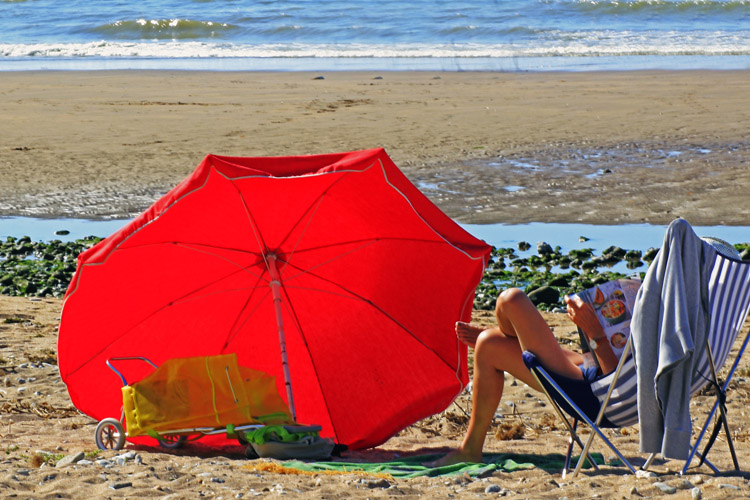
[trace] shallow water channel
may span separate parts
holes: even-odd
[[[574,249],[585,248],[592,248],[597,254],[611,245],[629,249],[646,251],[648,248],[661,246],[666,226],[645,224],[601,225],[562,223],[529,223],[527,224],[460,224],[463,228],[476,237],[496,247],[517,249],[519,241],[526,241],[532,245],[527,254],[536,254],[536,243],[543,241],[553,246],[559,245],[564,252]],[[131,220],[54,219],[23,217],[0,217],[0,238],[28,236],[34,241],[60,240],[66,242],[92,235],[102,237],[107,237]],[[732,243],[750,243],[750,226],[695,226],[694,229],[699,236],[711,236],[720,238]]]
[[[643,224],[608,226],[577,224],[530,223],[513,225],[498,224],[482,225],[476,224],[462,225],[467,231],[497,248],[478,288],[475,308],[492,309],[497,291],[510,285],[535,288],[546,285],[559,288],[561,293],[571,293],[588,287],[598,279],[612,279],[645,271],[654,253],[648,249],[660,247],[666,227]],[[129,220],[46,219],[19,217],[0,217],[0,294],[16,295],[62,296],[75,268],[75,257],[99,238],[108,236],[127,224]],[[711,226],[695,228],[698,235],[719,237],[733,243],[750,243],[750,227]],[[542,241],[550,247],[543,255],[536,249]]]

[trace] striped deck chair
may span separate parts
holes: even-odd
[[[681,473],[685,474],[696,454],[700,460],[699,466],[704,463],[718,474],[719,470],[705,458],[719,432],[724,429],[735,469],[740,470],[731,438],[725,404],[726,390],[750,339],[750,331],[746,334],[725,380],[720,382],[717,373],[727,360],[750,309],[750,261],[742,261],[734,247],[714,238],[704,238],[701,244],[716,251],[705,251],[711,258],[703,264],[709,269],[707,288],[709,322],[706,346],[700,350],[701,356],[695,365],[690,392],[692,396],[709,384],[716,390],[716,400],[690,451]],[[563,478],[569,471],[570,459],[574,443],[582,448],[581,457],[576,465],[573,476],[579,472],[594,439],[598,436],[634,474],[635,469],[603,432],[603,428],[621,428],[638,423],[637,399],[637,372],[632,353],[633,340],[631,335],[615,371],[590,382],[567,379],[545,369],[533,353],[524,352],[524,361],[539,382],[558,414],[566,425],[571,435],[563,472]],[[579,421],[585,422],[593,429],[584,445],[575,433]],[[677,219],[668,228],[664,245],[668,245],[673,226],[683,223],[691,235],[697,238],[685,220]],[[704,450],[699,453],[698,448],[715,416],[715,424]],[[648,468],[655,455],[651,454],[641,468]],[[570,415],[574,421],[569,421],[565,414]]]

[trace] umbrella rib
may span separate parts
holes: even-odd
[[[194,290],[186,294],[179,298],[172,300],[156,309],[122,332],[105,345],[104,345],[96,352],[89,357],[89,359],[76,368],[70,371],[70,375],[72,375],[94,358],[98,356],[108,348],[117,342],[136,328],[145,322],[150,318],[156,315],[165,309],[179,303],[185,302],[189,300],[195,300],[213,295],[235,291],[235,289],[218,291],[200,296],[195,296],[189,299],[185,298],[193,294],[198,290]],[[210,284],[206,284],[203,288],[204,288]]]
[[[255,254],[246,250],[235,249],[197,243],[193,243],[175,242],[175,244],[183,248],[215,257],[239,268],[236,272],[244,271],[260,280],[262,277],[262,273],[258,274],[251,271],[251,268],[256,266],[257,262],[254,263],[248,266],[243,266],[236,262],[217,253],[204,250],[207,249],[218,249],[242,252],[243,253],[253,255]]]
[[[303,290],[314,290],[322,293],[326,293],[356,300],[367,304],[375,309],[419,343],[423,345],[426,349],[436,355],[446,366],[450,367],[452,365],[442,357],[432,348],[426,344],[409,330],[408,328],[373,301],[360,295],[353,291],[318,274],[307,272],[308,274],[341,290],[343,294],[317,288],[288,286],[284,281],[281,285],[290,307],[291,307],[291,301],[287,292],[287,288]],[[304,339],[304,334],[296,314],[290,311],[303,338],[306,348],[308,343]],[[291,262],[290,266],[297,269]]]
[[[298,253],[314,251],[344,245],[360,244],[360,245],[345,252],[339,254],[325,261],[319,262],[306,270],[294,265],[288,260],[284,262],[284,268],[288,265],[299,271],[296,275],[287,276],[287,281],[291,280],[299,276],[309,273],[314,269],[319,268],[369,246],[377,243],[395,241],[407,241],[418,242],[441,245],[443,243],[432,240],[428,240],[407,238],[392,238],[387,237],[383,238],[374,238],[346,241],[328,245],[322,245],[301,250]]]
[[[307,223],[294,244],[292,250],[289,254],[289,258],[295,253],[302,238],[306,233],[309,226],[313,219],[315,214],[322,203],[323,199],[331,189],[349,175],[348,171],[339,177],[322,191],[303,212],[295,223],[291,225],[286,235],[280,241],[278,246],[280,247],[287,241],[294,231],[304,219],[307,219]],[[229,178],[228,179],[236,190],[241,200],[252,229],[260,248],[263,249],[262,255],[268,268],[268,264],[266,255],[269,250],[261,233],[258,225],[248,205],[242,192],[237,185],[235,179]]]
[[[194,300],[216,294],[229,292],[242,289],[223,290],[204,295],[196,296],[195,294],[206,288],[241,272],[245,272],[256,277],[260,283],[262,276],[250,271],[250,266],[239,266],[239,264],[214,253],[204,251],[200,249],[191,247],[186,244],[178,242],[151,243],[153,244],[174,244],[186,249],[211,255],[226,261],[238,267],[230,273],[229,273],[210,282],[205,283],[185,293],[181,296],[171,300],[156,309],[106,344],[101,349],[91,356],[92,359],[99,355],[113,344],[120,340],[121,338],[156,314],[163,310],[176,304],[184,302],[188,300]],[[86,361],[81,366],[71,371],[71,375],[84,366]]]
[[[299,236],[292,246],[292,249],[287,260],[291,259],[295,254],[302,239],[305,235],[317,212],[323,200],[325,195],[331,187],[340,181],[344,177],[340,177],[335,183],[330,185],[324,192],[320,194],[313,204],[302,214],[299,219],[289,230],[286,236],[282,239],[282,243],[286,241],[291,235],[295,227],[302,222],[302,221],[312,209],[309,217],[307,217],[307,221]],[[287,264],[285,263],[281,270],[283,272]]]
[[[174,245],[191,250],[200,251],[239,266],[230,259],[214,253],[202,250],[200,248],[221,250],[246,254],[253,254],[257,253],[245,249],[234,247],[223,246],[197,242],[170,240],[168,241],[159,241],[133,245],[126,248],[121,248],[120,251],[125,251],[148,247],[149,246]],[[257,252],[259,257],[263,254],[261,252]]]
[[[302,238],[306,233],[314,217],[322,203],[324,198],[333,188],[335,186],[351,174],[351,172],[346,172],[337,178],[321,192],[302,214],[296,223],[292,225],[284,238],[282,238],[281,243],[286,242],[293,232],[296,227],[301,223],[303,219],[307,217],[307,223],[294,244],[290,253],[290,258],[293,256]]]
[[[236,335],[239,329],[235,330],[242,314],[251,300],[255,290],[259,289],[258,283],[263,282],[263,275],[255,273],[250,270],[250,266],[239,266],[239,264],[233,261],[215,253],[203,250],[203,248],[215,248],[225,250],[232,250],[242,252],[251,253],[243,250],[196,243],[190,243],[174,242],[179,246],[185,249],[202,253],[216,257],[238,267],[234,272],[192,291],[181,298],[174,301],[172,303],[182,302],[186,297],[195,293],[201,289],[227,278],[240,272],[244,271],[257,278],[256,285],[250,288],[250,293],[247,297],[245,304],[241,307],[225,341],[224,346],[225,348]],[[244,289],[245,288],[238,288],[233,290],[222,290],[220,293]],[[253,316],[254,310],[248,317]],[[256,309],[262,302],[262,298]]]
[[[255,218],[248,205],[242,192],[237,185],[235,180],[236,179],[224,176],[235,189],[240,199],[251,228],[252,233],[260,250],[260,254],[263,259],[266,269],[268,269],[268,262],[267,258],[268,248]]]
[[[214,252],[208,251],[208,249],[224,250],[252,255],[256,253],[244,249],[192,242],[174,241],[163,241],[161,242],[155,242],[139,245],[134,245],[130,247],[121,249],[123,251],[150,246],[167,245],[173,245],[188,250],[215,257],[239,268],[238,271],[244,271],[251,275],[260,279],[263,276],[250,270],[257,265],[257,262],[244,266],[231,259]],[[230,274],[220,279],[223,279],[233,274]]]
[[[418,243],[444,245],[444,241],[438,241],[429,239],[400,237],[389,237],[377,237],[365,238],[343,241],[339,241],[329,244],[306,248],[302,250],[298,250],[297,253],[302,253],[351,244],[367,242],[398,241],[396,242],[408,241]]]
[[[254,291],[261,287],[257,286],[263,279],[263,275],[252,272],[248,266],[241,267],[238,263],[212,252],[205,251],[203,248],[213,248],[225,250],[231,250],[248,253],[248,252],[238,249],[195,243],[173,242],[177,245],[188,250],[199,252],[216,257],[240,268],[227,275],[192,291],[179,299],[171,302],[174,303],[182,302],[187,297],[195,293],[204,288],[238,273],[244,271],[257,278],[256,285],[250,288],[250,293],[247,298],[245,303],[238,313],[232,326],[229,331],[229,334],[224,344],[224,349],[236,335],[239,330],[237,326],[241,316],[252,298]],[[256,308],[248,316],[248,318],[252,316],[262,302],[262,299]],[[223,290],[222,292],[234,291],[232,290]],[[240,290],[244,288],[239,288],[235,290]]]
[[[343,291],[340,293],[336,293],[332,291],[324,290],[319,288],[305,287],[301,287],[282,285],[288,298],[288,294],[286,292],[286,288],[298,290],[309,290],[347,298],[367,304],[375,309],[391,321],[410,335],[415,337],[416,340],[426,346],[422,341],[417,338],[399,321],[374,302],[338,284],[320,276],[312,274],[317,278]]]
[[[240,319],[246,310],[255,291],[262,288],[256,284],[256,286],[250,288],[250,292],[244,304],[240,309],[231,328],[229,329],[229,333],[226,338],[222,348],[222,352],[226,349],[239,333],[244,326],[261,306],[266,298],[271,292],[270,288],[264,286],[263,288],[266,292],[253,309],[249,311],[244,320],[240,321]]]
[[[333,285],[347,293],[336,293],[332,291],[302,287],[287,286],[284,282],[281,286],[286,299],[282,304],[293,320],[301,339],[313,369],[318,388],[321,392],[321,398],[326,408],[327,414],[331,414],[330,408],[323,384],[321,384],[317,366],[311,352],[303,329],[289,295],[286,289],[309,290],[314,290],[322,293],[326,293],[339,296],[353,300],[358,300],[371,306],[380,312],[387,318],[437,357],[443,364],[449,368],[451,372],[456,372],[450,363],[410,331],[401,323],[372,301],[361,296],[337,284],[316,275],[313,275],[320,279]],[[334,436],[338,436],[335,423],[331,419],[331,424]]]

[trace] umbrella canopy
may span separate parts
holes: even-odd
[[[295,409],[298,422],[323,426],[321,434],[356,449],[378,445],[403,428],[448,406],[467,383],[466,351],[454,334],[455,320],[469,320],[475,291],[491,248],[465,231],[430,202],[402,173],[382,149],[337,154],[275,158],[206,157],[195,172],[128,225],[79,256],[78,267],[65,298],[59,332],[58,357],[61,375],[77,408],[96,419],[119,415],[121,403],[120,379],[104,365],[109,357],[144,356],[159,364],[170,358],[236,353],[240,364],[275,376],[281,393]],[[134,381],[145,374],[142,366],[132,366]]]

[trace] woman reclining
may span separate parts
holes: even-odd
[[[497,299],[495,311],[497,326],[486,328],[478,325],[460,322],[456,323],[456,333],[460,341],[474,349],[472,412],[467,432],[460,447],[427,466],[442,466],[462,462],[482,463],[482,450],[487,432],[491,424],[503,393],[505,372],[509,373],[537,391],[542,391],[535,379],[522,360],[523,350],[532,351],[548,370],[573,379],[592,379],[597,376],[596,369],[584,369],[581,354],[562,347],[536,307],[522,290],[513,288],[503,291]],[[607,373],[616,367],[618,360],[608,343],[603,330],[591,306],[576,296],[566,296],[567,313],[571,320],[584,331],[587,337],[597,341],[594,351],[603,372]]]

